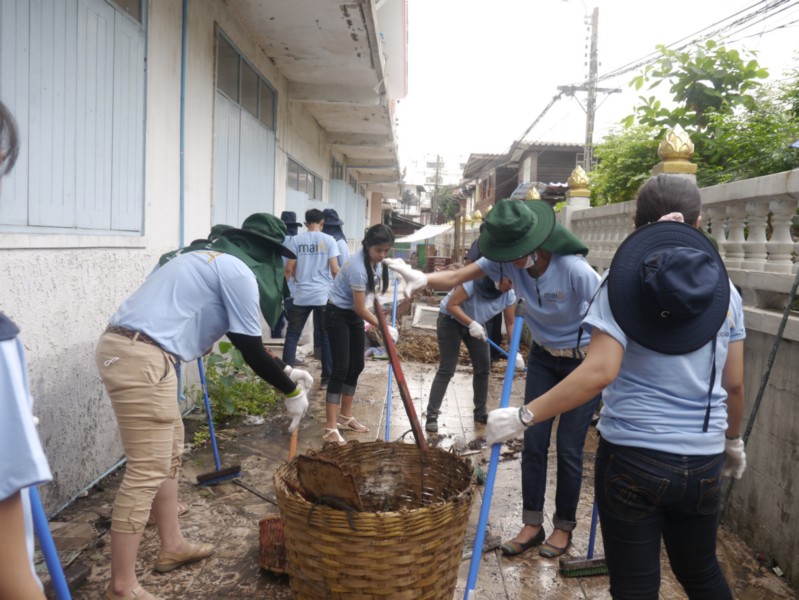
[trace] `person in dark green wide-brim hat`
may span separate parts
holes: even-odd
[[[502,200],[495,205],[486,218],[484,230],[479,239],[479,248],[482,255],[490,260],[498,262],[510,262],[524,257],[532,253],[548,239],[555,226],[555,214],[550,205],[543,201],[527,202],[520,200]]]
[[[460,269],[426,274],[412,268],[401,259],[386,258],[383,263],[405,279],[404,293],[408,298],[418,289],[429,287],[436,290],[447,291],[464,282],[478,279],[485,276],[483,259],[497,263],[513,262],[528,257],[547,241],[555,227],[555,215],[553,209],[545,202],[532,203],[519,200],[501,200],[491,210],[485,220],[485,227],[479,238],[479,248],[483,258]]]

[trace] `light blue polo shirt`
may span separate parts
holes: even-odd
[[[479,323],[483,324],[508,307],[513,305],[516,301],[516,297],[513,289],[498,296],[499,297],[489,299],[475,293],[474,281],[468,281],[461,284],[468,296],[466,300],[461,303],[460,307],[468,316]],[[448,304],[455,290],[453,288],[440,303],[440,312],[449,316],[453,316],[451,312],[447,309]]]
[[[666,355],[649,350],[627,338],[614,319],[608,300],[607,286],[603,285],[582,325],[588,330],[595,328],[613,337],[625,350],[618,377],[603,391],[603,401],[598,428],[603,438],[614,444],[645,448],[682,455],[710,455],[724,452],[724,434],[727,428],[726,392],[720,383],[730,341],[744,340],[745,334],[741,296],[731,283],[728,314],[716,337],[716,375],[711,398],[711,407],[708,431],[702,432],[707,406],[711,370],[713,366],[712,341],[692,353],[681,355]]]
[[[291,239],[288,244],[289,249],[293,251],[297,257],[295,274],[296,284],[294,295],[294,304],[300,306],[318,306],[323,305],[327,302],[328,294],[333,282],[333,277],[330,271],[329,259],[339,257],[338,245],[333,237],[318,231],[308,231],[299,234]]]
[[[158,342],[163,349],[185,361],[196,360],[227,332],[253,336],[261,336],[259,296],[256,278],[247,265],[233,255],[208,250],[199,250],[177,256],[152,273],[136,291],[124,301],[110,320],[112,324],[143,332]]]
[[[33,522],[28,488],[52,480],[52,475],[33,421],[33,399],[29,389],[26,363],[22,344],[19,337],[0,341],[0,501],[5,500],[19,491],[22,502],[27,552],[31,573],[36,577],[33,563],[34,547]]]
[[[525,269],[516,267],[511,263],[501,263],[482,258],[475,262],[485,274],[497,282],[503,275],[512,281],[516,296],[525,299],[525,321],[531,331],[533,340],[539,344],[556,349],[570,349],[576,347],[581,322],[601,278],[582,256],[552,254],[548,269],[537,279],[530,276]],[[587,345],[591,337],[584,332],[580,340],[580,346]]]
[[[331,288],[328,301],[341,309],[354,310],[353,291],[366,292],[368,279],[368,275],[364,262],[364,252],[362,248],[351,256],[338,273]],[[382,284],[382,273],[383,265],[380,263],[375,266],[374,289],[378,289]],[[367,294],[365,306],[369,306],[371,294]]]
[[[350,257],[349,248],[345,239],[337,239],[336,241],[339,251],[338,262],[340,268]]]

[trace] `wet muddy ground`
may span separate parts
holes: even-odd
[[[210,445],[188,452],[180,482],[180,497],[191,509],[180,519],[188,539],[215,543],[217,552],[209,559],[163,575],[152,571],[159,545],[155,527],[147,527],[137,565],[140,581],[150,592],[169,599],[261,598],[279,600],[292,598],[287,576],[271,574],[259,567],[259,518],[277,513],[271,473],[287,459],[289,444],[285,418],[278,415],[262,425],[218,424],[222,466],[238,464],[242,467],[241,485],[232,482],[204,489],[193,485],[197,474],[214,470]],[[107,584],[110,566],[109,535],[111,505],[123,471],[119,469],[58,515],[52,524],[55,541],[68,568],[75,600],[100,599]],[[505,557],[497,549],[483,553],[475,598],[490,600],[530,598],[563,599],[609,599],[606,577],[566,578],[559,574],[557,560],[542,559],[534,550],[514,559]],[[483,448],[484,427],[472,421],[471,368],[462,365],[449,387],[439,422],[439,434],[428,438],[430,444],[458,452],[466,460],[472,460],[478,478],[488,470],[489,449]],[[749,548],[723,527],[719,537],[719,556],[736,598],[747,600],[799,597],[785,582],[757,560],[757,551]],[[488,546],[513,537],[520,526],[521,504],[519,465],[520,444],[514,441],[503,448],[496,475],[486,539]],[[367,440],[384,439],[388,362],[369,359],[358,388],[354,415],[372,431],[363,434],[343,433],[347,439]],[[597,434],[592,427],[587,438],[583,489],[571,557],[586,554],[593,497],[593,463]],[[299,431],[299,453],[321,448],[324,423],[324,397],[317,384],[310,395],[311,408]],[[436,365],[405,360],[402,366],[418,414],[422,414]],[[478,486],[467,530],[454,598],[463,598],[468,572],[470,554],[482,500],[483,486]],[[395,440],[411,429],[395,385],[390,414],[388,439]],[[670,571],[664,553],[661,599],[686,598]],[[498,406],[504,372],[504,361],[492,371],[489,406]],[[548,532],[554,507],[555,471],[550,467],[546,507]],[[187,440],[205,419],[201,411],[186,416]],[[514,398],[520,397],[524,382],[519,377],[514,383]],[[317,377],[320,363],[310,360],[309,370]],[[601,531],[597,543],[597,554],[601,554]]]

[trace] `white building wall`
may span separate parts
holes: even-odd
[[[148,3],[144,235],[84,235],[21,233],[0,233],[0,308],[19,325],[27,356],[36,415],[41,419],[39,429],[54,476],[54,483],[43,487],[42,494],[49,513],[62,507],[119,461],[123,454],[110,404],[103,390],[94,362],[95,343],[120,302],[139,286],[163,252],[179,247],[180,239],[180,128],[181,0],[159,0]],[[328,181],[329,159],[319,127],[301,107],[287,108],[286,83],[229,10],[227,1],[189,2],[185,162],[185,243],[206,235],[210,229],[213,180],[213,123],[215,95],[215,44],[217,24],[278,91],[278,103],[275,213],[286,207],[286,151]],[[193,377],[197,369],[188,364],[184,370]],[[3,194],[1,202],[11,201]]]

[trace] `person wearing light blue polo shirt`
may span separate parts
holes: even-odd
[[[340,253],[334,238],[322,232],[324,221],[322,212],[317,209],[309,209],[305,215],[305,224],[308,230],[292,238],[287,242],[287,247],[296,255],[296,259],[287,260],[284,272],[287,282],[295,284],[293,302],[289,316],[282,360],[292,367],[295,363],[297,346],[303,329],[310,313],[318,313],[319,323],[334,278],[339,270],[338,257]],[[330,378],[332,358],[326,332],[322,326],[322,370],[320,388],[325,389]]]

